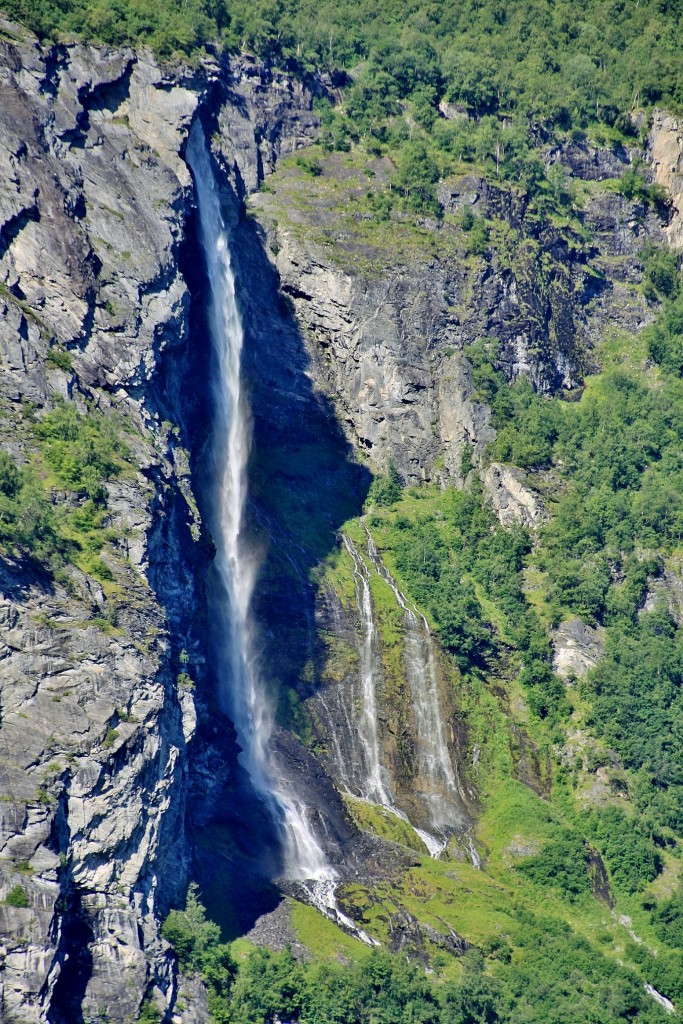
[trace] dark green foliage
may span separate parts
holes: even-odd
[[[459,981],[435,981],[426,975],[421,963],[411,963],[403,956],[376,950],[361,963],[346,965],[330,962],[299,964],[288,950],[280,954],[256,949],[240,967],[229,998],[232,1024],[272,1024],[276,1019],[297,1024],[500,1024],[546,1024],[551,1020],[566,1024],[585,1024],[586,1020],[609,1024],[636,1020],[642,1024],[661,1024],[665,1015],[644,993],[641,981],[584,939],[576,936],[566,924],[519,911],[509,937],[522,957],[512,962],[507,938],[498,940],[490,954],[495,964],[495,977],[484,972],[484,959],[478,950],[469,950],[462,959],[463,970]],[[672,978],[676,965],[675,958],[668,958],[659,965],[647,964],[648,977],[660,977],[663,991],[674,992],[679,984]]]
[[[390,507],[398,501],[401,495],[402,482],[394,463],[390,462],[386,476],[378,476],[373,479],[368,495],[368,504],[383,507]]]
[[[666,194],[660,186],[647,184],[643,172],[643,168],[638,162],[634,162],[619,180],[617,190],[629,200],[639,199],[646,205],[656,206],[664,203]]]
[[[628,113],[639,104],[682,105],[683,87],[678,3],[643,0],[634,7],[609,0],[583,0],[579,3],[513,0],[502,7],[498,0],[467,0],[460,4],[426,5],[419,0],[407,6],[398,0],[322,3],[313,0],[258,0],[160,0],[67,0],[5,0],[4,11],[45,37],[78,36],[115,45],[150,44],[160,55],[192,54],[207,45],[250,52],[302,75],[326,72],[345,86],[341,108],[323,112],[323,143],[329,149],[344,149],[361,138],[372,152],[385,145],[399,151],[399,182],[406,206],[417,213],[436,212],[432,177],[434,160],[476,159],[498,178],[515,182],[546,206],[569,210],[572,198],[557,175],[547,178],[538,148],[547,138],[589,128],[612,138],[637,134]],[[642,169],[634,163],[618,186],[627,198],[658,205],[662,194],[645,180]],[[463,107],[472,116],[445,122],[437,107],[444,98]]]
[[[679,830],[683,829],[683,749],[679,724],[683,719],[683,639],[669,615],[659,612],[641,615],[635,623],[619,622],[609,634],[606,656],[590,675],[584,689],[591,698],[593,727],[617,753],[624,766],[640,773],[635,802],[659,824]],[[621,875],[626,889],[635,880],[639,883],[653,873],[652,853],[638,855],[643,865],[634,877],[631,868],[624,868]]]
[[[5,903],[10,906],[17,908],[28,908],[30,904],[26,893],[21,885],[15,885],[9,892],[5,899]]]
[[[673,897],[664,901],[653,909],[652,918],[655,931],[660,939],[670,946],[683,949],[683,894],[680,889]]]
[[[177,52],[190,54],[206,42],[226,39],[229,22],[228,8],[223,0],[164,0],[160,4],[150,0],[116,0],[112,3],[104,3],[100,0],[69,0],[65,3],[58,0],[40,0],[36,3],[30,3],[26,0],[4,0],[3,8],[10,17],[27,25],[41,37],[55,38],[62,35],[103,42],[115,46],[130,44],[149,45],[164,57]]]
[[[137,1024],[161,1024],[162,1016],[160,1012],[150,1000],[146,1000],[141,1006],[140,1013],[138,1017]]]
[[[586,823],[591,836],[597,844],[608,867],[614,888],[618,891],[631,894],[640,890],[655,878],[660,868],[660,859],[651,835],[644,821],[627,816],[618,807],[608,806],[599,813],[589,816]]]
[[[588,854],[582,839],[574,833],[568,831],[558,834],[546,844],[538,855],[529,858],[519,867],[520,871],[537,884],[556,888],[565,896],[572,900],[590,892],[591,887],[588,872]]]
[[[70,543],[60,535],[55,513],[35,472],[28,468],[16,466],[8,454],[2,450],[0,454],[0,547],[6,551],[16,550],[37,560],[49,564],[62,561],[69,554]]]
[[[257,949],[241,968],[233,992],[233,1020],[238,1024],[269,1024],[275,1020],[299,1021],[303,1024],[388,1024],[494,1024],[501,1019],[502,1005],[500,985],[478,972],[465,975],[461,982],[437,987],[432,984],[419,964],[410,963],[402,957],[375,950],[364,963],[346,966],[330,963],[299,965],[288,950],[278,955]]]
[[[653,843],[652,828],[683,828],[683,751],[679,737],[683,711],[683,637],[669,614],[660,609],[643,614],[641,610],[650,578],[661,573],[661,558],[652,552],[674,550],[683,533],[683,386],[673,375],[654,385],[621,370],[610,370],[592,383],[579,403],[564,403],[535,394],[526,382],[508,387],[494,366],[495,348],[481,343],[470,351],[475,388],[491,405],[499,432],[491,453],[532,470],[552,465],[561,485],[554,487],[553,519],[539,532],[535,563],[549,574],[551,608],[557,621],[571,613],[610,627],[605,656],[580,688],[592,707],[588,723],[613,751],[622,766],[638,775],[632,796],[651,824],[633,829],[621,815],[606,811],[603,825],[594,827],[594,837],[606,860],[616,889],[633,893],[655,877],[660,863]],[[674,295],[678,288],[675,262],[653,251],[645,258],[659,289]],[[524,681],[531,687],[530,705],[539,711],[534,680],[548,668],[542,663],[525,669]],[[552,677],[547,677],[538,696],[552,695]],[[659,325],[669,317],[673,305],[665,309]]]
[[[678,253],[671,249],[660,247],[651,243],[644,247],[640,254],[644,267],[644,280],[646,297],[652,301],[658,298],[674,299],[680,294],[681,288],[680,257]]]
[[[396,185],[402,194],[407,208],[413,211],[438,215],[439,208],[436,196],[435,185],[439,177],[438,167],[423,143],[411,143],[406,145],[401,154],[396,179]]]
[[[193,885],[189,889],[185,911],[171,911],[162,927],[162,935],[173,947],[183,968],[190,973],[198,972],[207,985],[209,1000],[209,1008],[216,1024],[226,1024],[230,1019],[229,995],[235,973],[235,965],[228,945],[221,943],[220,928],[206,917],[206,913],[197,896],[197,888]]]
[[[46,360],[47,365],[56,367],[65,371],[71,370],[72,366],[72,357],[70,352],[58,346],[53,346],[48,349]]]
[[[22,481],[22,477],[19,470],[8,453],[0,450],[0,494],[7,498],[15,498],[21,487]]]
[[[527,378],[522,378],[511,387],[499,390],[494,397],[493,405],[494,421],[501,424],[495,441],[490,448],[490,455],[493,460],[511,463],[522,468],[548,468],[552,462],[553,446],[558,436],[559,420],[559,410],[557,404],[538,397]],[[505,420],[513,420],[514,426],[506,425]]]
[[[519,911],[517,917],[519,924],[510,937],[520,950],[521,961],[505,971],[506,993],[511,1007],[508,1019],[511,1024],[583,1024],[587,1021],[614,1024],[618,1021],[663,1022],[665,1015],[645,994],[640,980],[613,960],[602,955],[596,947],[570,930],[569,926],[557,920]]]
[[[534,470],[554,465],[567,483],[559,493],[553,519],[542,531],[541,563],[551,576],[557,615],[563,608],[596,622],[633,615],[644,593],[647,574],[655,568],[631,556],[637,543],[646,547],[674,546],[683,534],[683,391],[678,381],[668,378],[661,387],[649,387],[632,374],[616,369],[603,375],[598,386],[591,389],[579,404],[568,404],[536,394],[529,383],[521,380],[509,388],[491,362],[496,354],[482,343],[468,351],[473,363],[473,380],[479,396],[491,405],[498,435],[490,450],[491,457]],[[613,579],[615,563],[624,581],[616,587]]]
[[[666,372],[679,376],[683,376],[683,299],[678,293],[676,298],[665,306],[662,314],[654,324],[646,330],[645,335],[647,340],[649,356]],[[680,283],[675,291],[680,292]]]

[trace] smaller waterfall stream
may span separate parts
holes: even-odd
[[[439,838],[422,836],[434,857],[445,847],[450,833],[463,822],[459,809],[464,798],[455,777],[445,736],[439,691],[434,643],[425,617],[414,612],[381,559],[372,536],[367,532],[368,552],[373,566],[380,577],[387,583],[404,615],[406,676],[410,688],[417,733],[417,745],[419,772],[430,784],[430,790],[423,795],[429,809],[429,821]]]
[[[408,679],[418,735],[420,773],[431,783],[431,791],[425,795],[430,807],[429,817],[436,835],[415,826],[404,811],[397,806],[383,761],[377,716],[377,689],[383,682],[380,644],[375,623],[370,586],[370,571],[362,555],[349,536],[342,534],[342,544],[352,560],[356,602],[360,623],[358,709],[352,723],[347,722],[347,730],[356,750],[356,757],[362,771],[350,786],[347,770],[338,741],[333,734],[332,742],[340,780],[348,791],[355,792],[369,802],[381,806],[411,826],[434,858],[440,855],[460,818],[440,794],[444,791],[456,795],[457,789],[443,732],[434,649],[426,622],[414,613],[383,564],[372,539],[368,533],[368,548],[373,569],[390,587],[404,615],[406,675]],[[341,710],[348,718],[348,709],[342,704]]]
[[[359,651],[360,661],[361,707],[357,726],[364,757],[364,798],[393,810],[394,802],[381,760],[377,721],[376,680],[379,669],[380,657],[374,620],[368,572],[360,554],[351,540],[344,534],[343,543],[352,560],[356,598],[363,633]]]

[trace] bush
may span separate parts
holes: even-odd
[[[26,893],[22,886],[18,884],[11,889],[5,899],[5,903],[10,906],[17,908],[28,908],[30,904]]]
[[[518,867],[519,871],[537,884],[558,889],[571,900],[590,892],[591,886],[588,870],[588,854],[582,839],[571,831],[566,831],[549,841],[538,855],[528,859]]]
[[[401,496],[402,482],[394,463],[390,461],[387,476],[378,476],[373,479],[368,492],[368,504],[383,507],[389,507],[397,502]]]
[[[206,918],[206,911],[199,900],[197,886],[193,884],[189,888],[185,910],[172,910],[162,925],[162,936],[172,945],[181,965],[186,971],[199,973],[207,985],[209,996],[209,1009],[217,1024],[224,1024],[231,1020],[229,1002],[229,996],[234,979],[236,968],[229,946],[221,942],[220,927]]]

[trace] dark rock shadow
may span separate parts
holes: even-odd
[[[82,1006],[88,983],[92,975],[93,966],[92,945],[95,940],[94,930],[87,914],[82,905],[81,894],[76,888],[65,896],[64,914],[58,954],[62,966],[55,985],[47,1018],[49,1024],[84,1024],[83,1010]]]

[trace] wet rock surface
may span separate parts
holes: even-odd
[[[38,419],[60,399],[122,420],[133,468],[107,484],[110,588],[71,566],[59,581],[18,560],[0,565],[0,901],[19,887],[28,906],[0,905],[0,1017],[10,1023],[68,1024],[106,1008],[113,1024],[135,1019],[146,996],[181,1024],[207,1020],[206,1002],[196,979],[177,981],[175,964],[159,934],[160,919],[182,895],[191,856],[185,817],[191,766],[193,825],[208,828],[237,772],[234,737],[205,694],[214,683],[206,664],[204,583],[212,547],[199,518],[188,447],[200,434],[187,425],[206,401],[202,314],[191,308],[193,194],[183,150],[192,118],[202,116],[225,179],[225,205],[232,217],[245,324],[251,343],[244,363],[254,410],[254,486],[248,517],[265,568],[255,601],[269,676],[313,699],[322,684],[318,630],[322,624],[353,647],[358,624],[317,605],[309,570],[338,543],[337,528],[361,510],[371,475],[353,459],[359,450],[380,470],[394,462],[405,481],[463,482],[465,454],[478,466],[494,433],[489,410],[477,398],[464,348],[484,335],[496,338],[507,378],[525,375],[546,392],[575,386],[592,360],[591,346],[606,326],[636,329],[655,315],[638,294],[637,252],[646,239],[679,238],[680,134],[677,121],[659,116],[650,143],[656,178],[672,189],[675,210],[669,222],[611,192],[591,196],[584,216],[594,240],[581,252],[557,232],[534,236],[523,198],[471,175],[440,188],[444,212],[497,218],[536,244],[512,268],[492,259],[416,255],[372,273],[341,266],[302,232],[267,223],[268,197],[254,204],[257,218],[244,217],[241,202],[283,155],[312,140],[318,124],[307,89],[244,58],[229,65],[209,58],[192,69],[162,67],[148,54],[65,45],[46,47],[3,22],[0,56],[0,442],[22,465],[33,453],[23,414],[29,405]],[[352,878],[387,877],[411,856],[356,829],[321,762],[284,730],[277,735],[282,761],[301,776],[309,804],[320,807],[335,856]],[[545,513],[512,467],[490,466],[490,497],[503,522],[538,523]],[[583,623],[570,623],[556,638],[557,671],[579,675],[600,657],[599,637]],[[622,174],[632,155],[577,147],[561,156],[573,175],[595,182]],[[436,946],[458,953],[463,942],[398,914],[392,925],[396,948]],[[255,936],[290,935],[281,909],[258,925]],[[397,763],[410,760],[410,732],[398,729],[390,741]],[[567,269],[535,288],[538,263],[549,256]],[[184,651],[197,691],[177,683]],[[275,507],[285,494],[294,512],[286,522]],[[457,760],[457,723],[452,721],[449,738]]]

